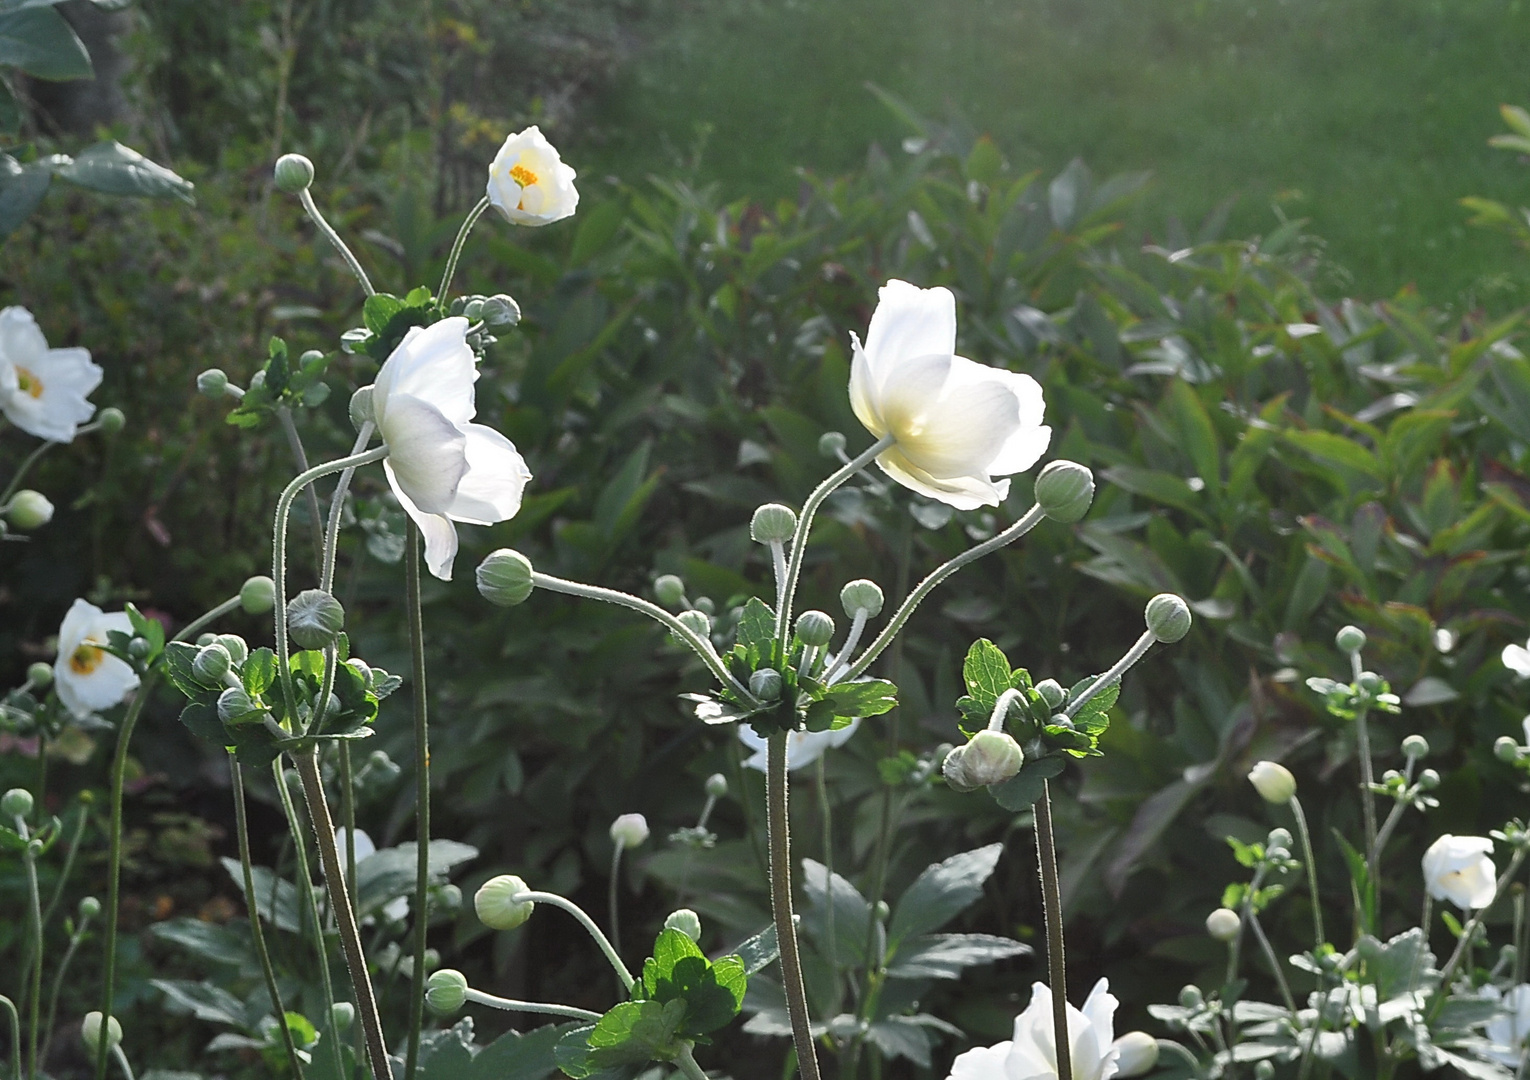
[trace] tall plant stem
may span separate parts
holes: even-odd
[[[367,296],[375,295],[375,290],[356,257],[338,234],[327,221],[317,207],[309,189],[305,188],[299,194],[300,201],[306,213],[315,225],[341,256],[361,286]]]
[[[49,996],[49,1003],[43,1030],[43,1041],[39,1059],[46,1064],[51,1048],[61,990],[70,967],[88,928],[89,920],[82,918],[79,925],[71,936],[62,959],[55,974]],[[42,922],[46,925],[47,921],[46,913]]]
[[[45,926],[50,924],[60,902],[66,885],[74,867],[88,817],[87,807],[82,803],[79,808],[73,833],[67,848],[64,864],[50,898],[43,911],[42,920]]]
[[[259,960],[268,995],[282,1035],[284,1047],[297,1080],[303,1080],[304,1072],[291,1032],[285,1021],[286,1013],[265,939],[260,919],[251,857],[242,768],[234,756],[230,755],[229,759],[234,806],[237,840],[246,904],[254,947]]]
[[[1068,1034],[1066,977],[1062,907],[1048,782],[1044,781],[1042,793],[1035,806],[1035,829],[1047,936],[1048,974],[1052,999],[1054,1039],[1058,1077],[1072,1077],[1071,1050]]]
[[[556,1004],[532,1002],[503,998],[468,987],[465,1000],[504,1011],[519,1012],[557,1016],[570,1019],[597,1021],[601,1018],[602,1014],[575,1007]]]
[[[277,407],[276,412],[290,451],[300,473],[305,472],[312,467],[289,407],[282,405]],[[311,484],[305,488],[313,539],[315,567],[321,570],[325,542],[322,510],[317,491]]]
[[[771,900],[783,978],[783,986],[802,1080],[821,1080],[808,1010],[793,911],[789,832],[787,733],[779,731],[769,736],[767,754],[767,815]]]
[[[450,286],[462,251],[466,241],[477,221],[490,205],[490,199],[485,195],[466,217],[455,239],[449,255],[437,293],[437,299],[444,299]]]
[[[1315,941],[1315,948],[1319,948],[1326,942],[1321,910],[1315,860],[1307,819],[1299,799],[1294,794],[1290,802],[1296,823],[1305,861],[1313,918]]]
[[[422,555],[420,530],[411,518],[407,531],[406,566],[406,603],[411,660],[412,694],[415,751],[416,880],[413,907],[413,965],[411,976],[410,1022],[406,1057],[405,1080],[413,1080],[417,1065],[424,1006],[425,982],[425,956],[428,930],[427,907],[429,881],[430,799],[430,762],[428,736],[428,710],[420,570]]]
[[[335,841],[335,831],[321,777],[316,750],[311,748],[293,753],[314,830],[324,876],[340,935],[340,942],[350,975],[371,1069],[374,1080],[390,1080],[391,1074],[385,1039],[367,966],[364,951]],[[423,919],[424,912],[416,912],[416,919]]]
[[[0,995],[0,1006],[4,1007],[10,1019],[11,1041],[12,1072],[16,1080],[22,1080],[22,1067],[21,1048],[22,1044],[19,1015],[15,1002],[7,996]]]
[[[41,899],[36,866],[36,855],[29,843],[23,854],[28,894],[28,930],[32,940],[30,970],[25,976],[27,1023],[27,1074],[33,1080],[38,1076],[38,1031],[41,1019],[41,976],[44,954],[42,932]],[[29,832],[24,819],[19,814],[15,818],[16,830],[24,841],[29,840]]]
[[[619,880],[621,859],[625,844],[620,840],[615,840],[608,879],[608,919],[611,940],[615,949],[620,953],[621,949],[621,941],[619,919]]]
[[[1362,807],[1366,837],[1366,858],[1372,887],[1377,888],[1377,842],[1378,828],[1372,788],[1374,784],[1374,772],[1368,731],[1367,710],[1361,709],[1356,718],[1357,747],[1361,776]]]
[[[557,907],[573,916],[597,944],[617,975],[624,991],[630,991],[635,981],[609,939],[586,912],[571,900],[557,894],[533,890],[514,894],[510,899],[511,903],[529,902],[546,904]]]

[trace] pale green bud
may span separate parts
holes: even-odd
[[[986,730],[977,733],[966,745],[955,748],[945,758],[942,769],[946,781],[955,791],[968,792],[1007,780],[1017,774],[1024,762],[1024,754],[1018,743],[1006,732]]]
[[[774,700],[780,696],[783,686],[782,676],[775,669],[763,668],[756,671],[750,676],[749,683],[750,692],[756,697],[763,701],[769,701]]]
[[[14,788],[5,792],[0,798],[0,814],[7,819],[12,819],[18,817],[25,818],[30,815],[34,807],[34,798],[28,790],[20,788]]]
[[[1038,474],[1034,488],[1036,501],[1048,518],[1065,523],[1078,522],[1085,514],[1091,505],[1095,488],[1092,472],[1083,465],[1070,461],[1058,460],[1050,463]]]
[[[102,1036],[103,1016],[100,1011],[93,1011],[86,1014],[82,1022],[81,1037],[87,1049],[93,1054],[99,1053]],[[108,1048],[115,1047],[121,1043],[123,1035],[121,1026],[116,1016],[111,1016],[106,1023],[106,1041]]]
[[[796,634],[803,643],[810,646],[826,646],[832,638],[834,631],[834,622],[826,612],[810,610],[801,614],[796,621]]]
[[[1112,1044],[1118,1052],[1116,1076],[1124,1080],[1149,1073],[1156,1067],[1159,1055],[1159,1047],[1156,1039],[1147,1033],[1140,1031],[1131,1031],[1121,1036]]]
[[[1432,790],[1440,786],[1441,780],[1440,774],[1435,769],[1425,769],[1420,772],[1418,780],[1421,787],[1425,790]]]
[[[1066,692],[1060,684],[1054,679],[1047,679],[1035,685],[1035,689],[1050,710],[1057,711],[1064,703],[1067,696]]]
[[[698,941],[701,934],[701,921],[696,912],[686,907],[672,912],[666,919],[664,923],[665,928],[679,931],[694,942]]]
[[[711,632],[711,620],[706,613],[696,609],[692,609],[681,613],[677,617],[678,621],[698,637],[707,640]]]
[[[750,535],[753,540],[762,544],[785,542],[793,537],[797,524],[797,515],[791,508],[781,504],[772,503],[759,506],[753,514],[750,525]]]
[[[215,641],[200,649],[193,660],[192,671],[198,681],[208,686],[221,686],[224,676],[231,670],[232,658],[226,647]]]
[[[102,908],[100,900],[93,896],[86,896],[80,900],[77,909],[78,916],[83,921],[94,919],[100,915]]]
[[[1250,771],[1248,778],[1262,798],[1271,804],[1278,805],[1289,803],[1296,793],[1297,785],[1294,775],[1285,767],[1277,763],[1269,761],[1259,761]]]
[[[1409,758],[1420,759],[1427,757],[1430,750],[1429,744],[1423,736],[1417,734],[1413,734],[1404,738],[1401,745],[1402,752]]]
[[[146,659],[152,650],[152,646],[147,639],[135,636],[129,640],[128,649],[129,655],[135,659],[142,660]]]
[[[649,837],[650,831],[644,815],[637,813],[629,813],[618,816],[609,828],[612,841],[628,849],[640,847]]]
[[[482,561],[476,571],[477,589],[483,597],[497,606],[509,607],[523,603],[533,591],[533,566],[528,558],[515,550],[503,548],[493,552]]]
[[[221,634],[216,637],[216,642],[228,651],[232,661],[237,664],[241,664],[248,658],[249,649],[246,641],[238,635],[230,634]]]
[[[678,607],[685,603],[685,585],[682,579],[676,575],[666,574],[658,577],[653,584],[653,592],[660,603],[667,607],[673,608]]]
[[[306,589],[287,603],[286,616],[290,638],[300,649],[309,650],[322,649],[334,644],[345,623],[345,612],[340,602],[331,594],[318,589]]]
[[[226,724],[238,724],[258,719],[263,715],[263,711],[254,701],[243,687],[228,687],[221,692],[217,700],[217,708],[219,719]]]
[[[439,1016],[450,1016],[461,1010],[467,1001],[468,982],[464,974],[454,969],[442,969],[434,972],[427,978],[425,999],[427,1005],[433,1013]]]
[[[31,664],[27,670],[27,679],[35,688],[42,689],[46,688],[52,684],[54,676],[51,666],[43,662],[39,661]]]
[[[1357,683],[1361,690],[1369,694],[1374,694],[1380,692],[1384,681],[1378,673],[1369,670],[1360,672]]]
[[[355,1015],[354,1005],[349,1002],[342,1001],[334,1003],[331,1009],[331,1029],[337,1033],[343,1033],[349,1030],[354,1023]]]
[[[1198,1008],[1205,1001],[1199,988],[1193,985],[1185,985],[1178,994],[1178,1001],[1181,1006],[1188,1009]]]
[[[1337,632],[1335,642],[1338,648],[1347,655],[1359,652],[1365,645],[1367,641],[1367,635],[1358,627],[1351,625],[1346,625]]]
[[[1147,628],[1160,643],[1172,643],[1181,640],[1188,632],[1192,623],[1192,617],[1188,606],[1182,598],[1173,594],[1164,593],[1154,596],[1148,603],[1145,610],[1145,620]]]
[[[843,609],[848,617],[854,618],[857,613],[864,611],[868,618],[874,618],[883,610],[885,599],[882,590],[875,582],[868,579],[859,579],[848,583],[840,591],[840,598]]]
[[[521,308],[514,298],[506,294],[498,294],[486,298],[483,302],[479,316],[486,325],[496,327],[517,325],[521,319]]]
[[[1496,758],[1505,763],[1514,763],[1520,756],[1520,749],[1515,739],[1509,736],[1500,736],[1494,743],[1493,751]]]
[[[729,787],[726,777],[720,773],[714,773],[705,780],[705,791],[708,796],[715,798],[721,798],[727,795]],[[751,678],[751,690],[753,680]]]
[[[97,423],[102,434],[109,437],[119,434],[125,426],[125,415],[120,408],[108,407],[101,410],[97,416]]]
[[[248,578],[241,587],[239,594],[241,608],[248,614],[258,615],[271,611],[275,604],[276,597],[274,581],[270,577],[261,575]]]
[[[13,496],[7,508],[6,517],[11,525],[23,531],[30,531],[48,524],[54,516],[54,506],[49,499],[40,492],[30,489],[23,489]]]
[[[196,378],[196,385],[199,392],[205,396],[215,399],[221,398],[226,395],[230,382],[226,372],[219,368],[210,368],[200,372]]]
[[[309,158],[299,154],[286,154],[277,159],[274,169],[274,182],[277,189],[289,194],[298,194],[306,190],[313,182],[315,175],[314,165]]]
[[[818,452],[823,456],[832,458],[837,457],[844,452],[847,444],[846,436],[842,433],[837,431],[830,431],[821,435],[818,441]]]
[[[1238,936],[1241,928],[1241,919],[1238,913],[1231,909],[1223,907],[1215,910],[1207,917],[1205,925],[1208,934],[1219,941],[1230,942]]]
[[[1276,1071],[1273,1063],[1268,1060],[1261,1060],[1255,1063],[1254,1070],[1254,1074],[1255,1080],[1273,1080]]]
[[[353,393],[348,404],[348,416],[355,430],[359,432],[364,425],[375,420],[373,401],[374,386],[368,385],[359,388]]]
[[[513,896],[531,891],[522,878],[514,875],[499,875],[484,883],[475,894],[474,901],[475,910],[480,920],[492,929],[501,930],[513,929],[523,924],[532,914],[535,904],[531,901],[512,901]]]
[[[1289,830],[1278,826],[1267,835],[1265,847],[1268,853],[1272,855],[1279,853],[1289,853],[1293,843],[1293,837]]]

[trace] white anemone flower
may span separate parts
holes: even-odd
[[[354,844],[358,873],[363,863],[377,852],[374,842],[365,830],[358,829],[355,834]],[[409,909],[409,899],[403,895],[391,900],[381,908],[384,917],[393,922],[400,922],[407,917]],[[342,826],[335,830],[335,842],[342,871],[348,870],[349,866],[348,856],[347,829]]]
[[[1432,898],[1451,901],[1464,911],[1489,907],[1496,895],[1496,869],[1491,857],[1494,842],[1489,838],[1443,834],[1427,849],[1421,862],[1426,888]]]
[[[383,464],[393,491],[424,537],[426,562],[433,576],[450,581],[458,540],[454,522],[489,524],[510,519],[518,512],[529,473],[521,455],[506,437],[487,426],[470,422],[475,414],[474,383],[478,376],[472,349],[466,344],[467,319],[454,316],[424,328],[412,328],[383,365],[373,386],[372,407],[374,419],[389,452]]]
[[[787,735],[787,770],[795,771],[815,762],[828,750],[840,748],[853,736],[861,720],[856,718],[843,728],[821,732],[793,731]],[[743,766],[763,772],[767,770],[767,739],[758,734],[748,723],[741,723],[738,728],[738,739],[754,753],[742,762]]]
[[[131,621],[125,612],[108,613],[82,599],[76,599],[64,618],[58,634],[58,652],[54,667],[54,683],[60,700],[74,717],[81,719],[118,704],[139,685],[139,677],[128,663],[104,650],[110,630],[132,634]]]
[[[575,214],[579,197],[574,184],[576,171],[563,163],[558,153],[535,125],[507,138],[490,166],[487,193],[491,203],[509,223],[530,226],[546,225]]]
[[[859,421],[878,439],[891,434],[896,441],[876,459],[882,470],[903,486],[962,511],[1000,504],[1008,495],[1010,475],[1031,468],[1050,444],[1051,429],[1043,424],[1044,402],[1041,387],[1031,376],[982,365],[956,354],[955,298],[946,288],[923,289],[895,278],[882,287],[864,345],[852,332],[853,360],[849,390],[851,405]]]
[[[1483,996],[1500,1002],[1504,1012],[1488,1022],[1485,1031],[1487,1038],[1493,1045],[1483,1051],[1485,1055],[1513,1069],[1517,1069],[1530,1037],[1530,984],[1519,984],[1502,996],[1496,987],[1488,986],[1483,988]]]
[[[0,409],[11,422],[33,436],[56,442],[72,442],[79,426],[91,418],[96,408],[86,398],[102,381],[103,369],[91,361],[89,351],[83,348],[51,348],[32,315],[22,307],[0,308]]]
[[[1521,679],[1530,678],[1530,648],[1517,644],[1511,644],[1504,647],[1501,656],[1502,662]]]
[[[1036,981],[1029,1005],[1015,1020],[1012,1040],[967,1051],[955,1058],[948,1080],[1058,1080],[1051,995],[1048,985]],[[1066,1009],[1073,1080],[1108,1080],[1118,1074],[1121,1047],[1113,1036],[1114,1014],[1119,1002],[1108,990],[1108,981],[1102,978],[1094,985],[1081,1010],[1069,1004]]]

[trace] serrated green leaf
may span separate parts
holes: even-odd
[[[277,675],[277,666],[274,652],[270,648],[262,647],[252,651],[241,666],[241,679],[246,690],[253,698],[265,693],[274,685]]]
[[[981,709],[990,713],[996,705],[999,697],[1012,686],[1012,670],[1005,654],[988,639],[977,639],[970,648],[963,665],[963,678],[969,694]]]
[[[1003,844],[997,843],[954,855],[926,868],[897,901],[888,929],[888,947],[891,952],[905,939],[937,930],[976,901],[981,894],[983,885],[991,875],[1003,850]]]
[[[757,597],[751,597],[746,603],[737,627],[737,642],[745,647],[754,646],[764,650],[770,648],[774,635],[774,612],[764,601]]]
[[[363,320],[367,329],[375,336],[380,336],[386,329],[391,318],[405,308],[405,303],[396,296],[385,293],[375,293],[366,299],[363,306]]]
[[[204,694],[207,690],[194,675],[193,664],[199,648],[186,642],[172,641],[166,645],[163,653],[165,672],[172,684],[186,696],[194,699]]]

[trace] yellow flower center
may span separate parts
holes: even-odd
[[[528,169],[524,165],[516,164],[510,171],[510,177],[523,188],[537,184],[539,179],[537,174]]]
[[[35,399],[40,398],[44,391],[43,383],[33,372],[26,368],[17,365],[15,369],[19,389]]]
[[[86,676],[92,673],[104,660],[106,655],[100,647],[93,643],[87,641],[81,643],[70,656],[69,664],[72,671],[77,675]]]

